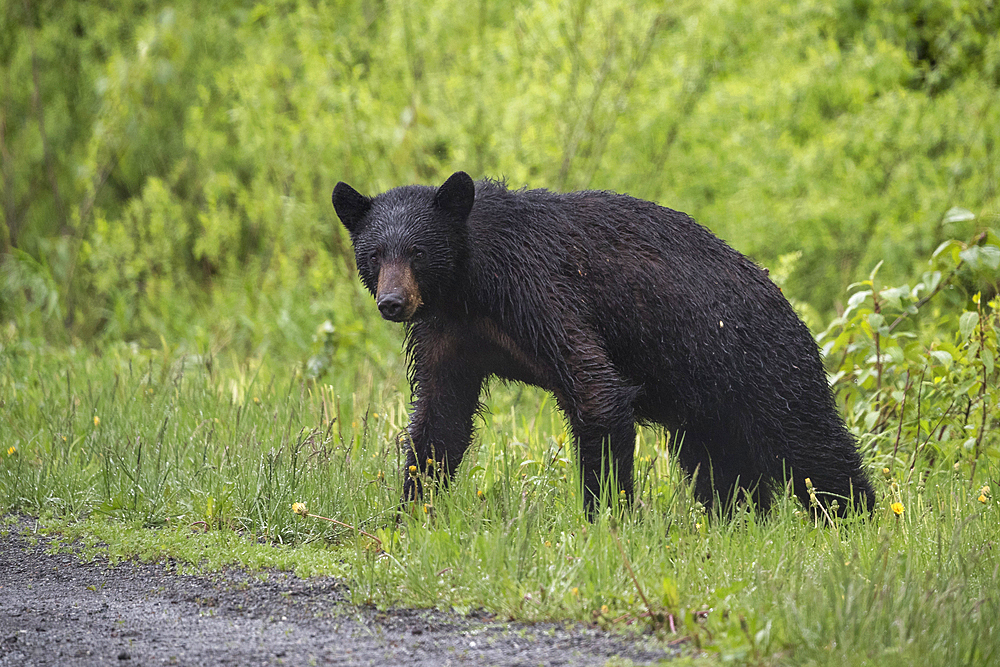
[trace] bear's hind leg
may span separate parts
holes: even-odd
[[[837,436],[824,443],[817,442],[818,437],[813,433],[796,440],[796,446],[787,446],[784,458],[785,475],[791,474],[795,494],[806,507],[810,507],[810,496],[805,480],[809,478],[819,502],[826,508],[836,499],[839,514],[844,514],[852,501],[857,511],[874,510],[875,494],[862,466],[861,458],[853,439],[841,425],[830,429]],[[773,476],[780,483],[782,472],[776,470]],[[809,443],[808,448],[797,443]]]
[[[748,454],[748,448],[729,444],[731,438],[717,429],[690,428],[677,431],[672,435],[681,442],[675,450],[681,467],[688,476],[694,478],[694,497],[707,508],[719,507],[724,512],[730,511],[737,502],[750,498],[757,512],[766,512],[770,506],[771,494],[766,478]]]

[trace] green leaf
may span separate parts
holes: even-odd
[[[957,241],[953,239],[949,239],[941,243],[934,251],[931,255],[932,259],[937,258],[943,251],[952,246],[957,244]]]
[[[981,356],[987,376],[993,374],[995,360],[994,353],[991,349],[984,349]]]
[[[894,364],[902,364],[905,359],[903,351],[900,347],[894,345],[894,346],[889,347],[884,351],[889,358]]]
[[[975,214],[964,208],[955,206],[949,209],[944,216],[943,223],[948,224],[970,221],[975,219]]]
[[[1000,249],[996,246],[988,245],[986,246],[974,246],[964,250],[959,253],[959,257],[967,263],[972,269],[980,269],[985,268],[996,269],[1000,264]]]
[[[1000,268],[1000,247],[993,245],[980,246],[980,259],[988,268],[995,269]]]
[[[960,329],[960,334],[963,340],[969,338],[979,321],[979,316],[977,312],[967,311],[960,317],[959,323]]]
[[[971,396],[974,392],[973,389],[978,388],[979,382],[976,376],[966,378],[963,382],[954,387],[953,395],[958,396],[967,395]]]
[[[929,294],[934,291],[940,283],[942,275],[940,271],[933,271],[931,272],[925,272],[922,277],[923,281],[923,285]]]
[[[878,313],[871,313],[867,316],[867,320],[873,331],[879,332],[885,322],[884,316]]]
[[[933,350],[929,353],[931,357],[946,368],[950,368],[953,361],[953,356],[945,350]]]
[[[869,275],[869,279],[874,283],[875,276],[884,263],[884,260],[880,260],[872,270]]]
[[[862,303],[866,298],[872,294],[872,290],[864,290],[854,294],[850,296],[848,303],[848,309],[852,309],[856,307]]]
[[[899,310],[903,309],[902,302],[902,298],[909,296],[910,290],[909,285],[903,285],[898,287],[885,289],[880,292],[883,299],[891,308]]]

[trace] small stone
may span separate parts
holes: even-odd
[[[122,651],[117,656],[119,660],[130,660],[131,658],[130,654],[126,651]]]

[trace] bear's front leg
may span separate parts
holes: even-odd
[[[468,364],[450,354],[422,355],[418,352],[415,356],[413,375],[414,408],[408,430],[409,435],[404,474],[402,503],[421,497],[420,473],[426,473],[447,482],[452,478],[471,443],[473,432],[473,419],[480,406],[479,400],[485,376],[470,368]]]

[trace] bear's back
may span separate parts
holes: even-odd
[[[597,332],[614,358],[615,365],[635,382],[697,387],[706,378],[713,378],[712,386],[703,388],[705,395],[740,390],[780,367],[808,364],[818,373],[815,341],[777,288],[762,269],[685,214],[654,203],[607,191],[584,191],[560,194],[542,190],[508,190],[494,181],[480,181],[469,225],[469,267],[478,295],[502,321],[521,323],[525,312],[559,321],[531,323],[533,329],[560,328],[568,324]],[[777,332],[771,339],[749,334],[767,330]]]

